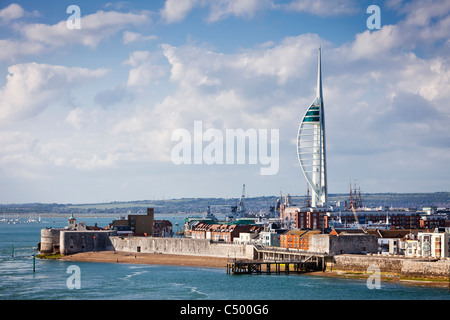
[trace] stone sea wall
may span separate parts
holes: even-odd
[[[139,237],[126,237],[114,236],[110,238],[111,242],[116,251],[151,253],[171,254],[184,255],[205,256],[229,258],[247,259],[251,259],[255,258],[254,245],[240,245],[224,243],[215,243],[207,239],[173,238]]]
[[[371,273],[369,270],[373,270],[373,267],[377,267],[382,274],[388,274],[402,276],[410,278],[417,278],[432,279],[447,280],[450,276],[450,260],[445,260],[429,261],[426,259],[400,257],[382,256],[348,255],[336,255],[327,264],[327,270],[332,271],[339,271]]]

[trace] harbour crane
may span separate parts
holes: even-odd
[[[358,229],[361,229],[361,224],[360,226],[356,211],[353,205],[352,204],[351,208],[354,214],[356,225],[357,223]]]

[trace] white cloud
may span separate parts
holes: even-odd
[[[358,12],[358,8],[354,0],[348,1],[350,0],[295,0],[283,6],[285,9],[292,10],[300,12],[305,12],[319,16],[324,16],[322,17],[330,16],[349,15],[354,14]]]
[[[29,55],[36,55],[42,53],[45,49],[43,45],[39,43],[31,42],[25,42],[17,40],[0,39],[0,46],[3,50],[0,50],[0,61],[16,61],[24,56]]]
[[[205,0],[166,0],[164,7],[160,12],[161,16],[166,23],[175,23],[180,22],[186,18],[190,12],[197,8],[202,8],[207,10],[207,22],[216,22],[232,16],[243,18],[253,18],[256,13],[268,10],[281,10],[301,12],[305,12],[322,17],[333,16],[350,15],[358,13],[360,11],[355,0],[294,0],[290,2],[279,4],[273,0],[217,0],[213,1]]]
[[[201,0],[166,0],[164,7],[161,11],[161,15],[164,20],[168,23],[173,23],[182,21],[196,5],[200,4]]]
[[[273,7],[271,0],[220,0],[216,1],[211,1],[210,6],[210,10],[208,20],[212,22],[224,19],[230,16],[242,17],[247,18],[252,18],[254,14],[258,11],[269,8]]]
[[[0,154],[2,158],[1,162],[5,161],[4,157],[9,154],[20,154],[27,153],[34,148],[35,144],[37,143],[37,139],[28,133],[16,131],[2,131],[2,134],[0,136],[0,142],[1,150]]]
[[[81,17],[81,28],[72,30],[68,28],[65,20],[53,25],[39,24],[28,24],[23,26],[20,30],[27,40],[36,42],[51,46],[62,46],[76,44],[81,44],[90,47],[96,47],[99,42],[111,36],[126,27],[146,24],[150,22],[150,14],[144,11],[139,14],[129,13],[123,13],[112,11],[98,11],[98,12]]]
[[[100,168],[105,168],[114,167],[117,160],[117,158],[115,155],[108,153],[103,157],[97,154],[91,154],[83,158],[79,157],[73,158],[70,162],[71,165],[80,170],[86,171],[91,171]]]
[[[399,31],[397,26],[391,25],[384,25],[381,29],[374,32],[367,30],[356,35],[355,40],[348,49],[346,53],[354,59],[367,58],[371,59],[375,57],[379,59],[386,54],[389,54],[392,49],[397,49],[401,41],[401,34]]]
[[[81,16],[81,29],[68,29],[66,20],[63,20],[53,25],[38,23],[30,24],[21,22],[12,24],[12,28],[22,36],[15,36],[11,39],[0,39],[0,61],[10,61],[15,62],[25,56],[34,56],[54,50],[57,47],[69,47],[76,44],[94,48],[102,41],[110,37],[128,27],[145,25],[151,23],[151,13],[148,11],[142,11],[139,13],[124,13],[113,11],[99,11],[92,14]],[[31,14],[26,12],[19,6],[11,5],[1,11],[0,21],[8,19],[18,18],[27,15],[37,16],[37,11]],[[123,36],[123,43],[128,44],[139,41],[146,41],[155,40],[156,36],[150,35],[146,36],[132,31],[124,31]]]
[[[1,10],[0,11],[0,20],[5,22],[9,22],[16,19],[23,17],[25,14],[25,10],[19,5],[14,3],[12,4],[11,4],[7,7]]]
[[[123,63],[132,67],[129,73],[127,84],[128,87],[137,86],[143,86],[148,84],[151,82],[158,82],[166,76],[167,72],[167,66],[162,64],[158,63],[158,61],[161,57],[159,55],[152,53],[148,51],[136,51],[131,53],[128,60]]]
[[[34,116],[40,113],[50,104],[67,97],[72,87],[86,81],[102,77],[108,72],[103,69],[90,70],[83,68],[70,68],[62,66],[43,64],[39,64],[34,62],[14,65],[8,68],[8,72],[6,85],[0,89],[0,121],[13,120],[18,120]]]
[[[397,9],[402,13],[406,13],[406,18],[402,21],[405,25],[412,26],[429,27],[435,24],[439,24],[441,20],[446,18],[450,11],[450,2],[445,0],[428,0],[426,1],[416,0],[413,1],[408,1],[402,4],[402,6]]]
[[[78,130],[82,128],[83,118],[84,120],[83,113],[84,113],[82,109],[80,108],[76,108],[72,110],[71,110],[67,116],[66,118],[66,122],[70,124],[76,128]]]
[[[412,50],[418,47],[427,52],[433,55],[437,44],[439,47],[439,41],[445,41],[450,38],[450,2],[443,0],[430,0],[426,1],[417,0],[413,1],[408,1],[401,3],[394,2],[388,3],[388,7],[390,6],[397,10],[399,14],[405,15],[395,26],[395,33],[397,42],[396,47],[407,50]]]
[[[318,36],[311,34],[305,34],[295,37],[286,37],[276,46],[262,50],[258,50],[250,51],[239,56],[239,58],[236,62],[236,67],[242,67],[247,70],[253,76],[257,77],[264,76],[275,77],[280,84],[284,84],[291,79],[300,76],[315,60],[311,59],[317,51],[321,41]],[[326,43],[326,41],[321,42]]]
[[[139,33],[128,31],[124,31],[123,34],[123,43],[125,44],[129,44],[135,42],[140,42],[156,40],[158,38],[154,35],[151,35],[145,36]]]
[[[210,22],[214,22],[233,16],[247,18],[251,18],[259,11],[277,8],[272,2],[272,0],[218,0],[214,1],[204,0],[166,0],[164,8],[161,11],[161,15],[164,21],[168,23],[175,23],[184,20],[190,12],[196,8],[206,8],[207,12],[208,12],[206,20]]]

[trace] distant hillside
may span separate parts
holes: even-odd
[[[61,214],[74,213],[101,213],[120,214],[146,212],[146,208],[150,207],[155,208],[155,213],[163,214],[166,213],[176,213],[197,214],[205,212],[210,205],[213,213],[225,214],[231,212],[231,206],[237,205],[239,198],[228,199],[222,198],[182,198],[180,199],[158,200],[146,200],[123,202],[117,202],[89,204],[59,204],[55,203],[49,204],[38,203],[18,204],[0,204],[0,214],[51,213]],[[422,208],[422,206],[450,207],[450,192],[438,192],[434,193],[383,193],[361,194],[363,204],[369,207],[384,206],[399,208]],[[274,206],[279,197],[275,196],[259,197],[245,198],[245,207],[251,212],[268,211],[270,206]],[[333,203],[337,201],[348,201],[350,195],[346,194],[329,194],[329,201]],[[306,196],[292,196],[292,202],[297,205],[301,206],[306,204]]]

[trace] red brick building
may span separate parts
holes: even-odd
[[[431,229],[443,227],[448,227],[449,222],[446,218],[446,216],[438,215],[425,215],[427,216],[422,216],[419,222],[420,226],[420,228],[429,229]]]
[[[312,234],[321,234],[320,230],[313,230],[315,231],[307,230],[289,230],[280,236],[280,247],[289,248],[299,249],[304,250],[309,250],[309,239]]]
[[[323,211],[309,210],[303,210],[297,207],[284,207],[280,215],[283,222],[290,222],[290,228],[302,229],[321,230],[328,228],[328,218],[327,213]]]

